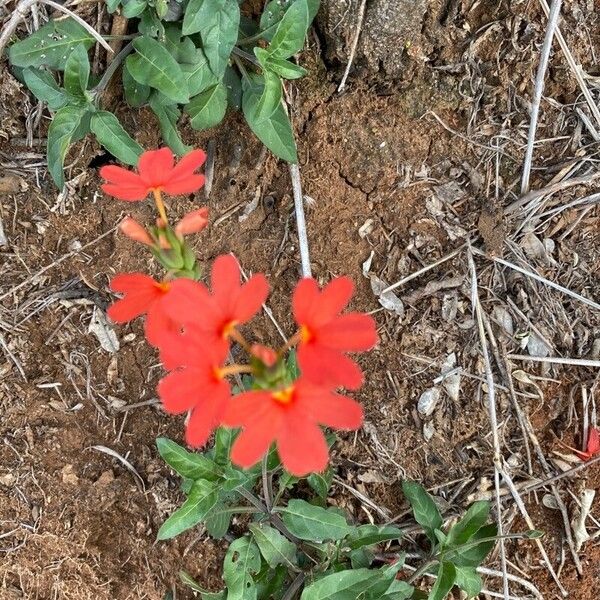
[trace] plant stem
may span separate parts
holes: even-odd
[[[131,52],[133,48],[131,41],[113,58],[96,87],[91,91],[95,98],[96,97],[100,96],[106,89],[112,77],[120,65]]]
[[[234,47],[232,52],[233,54],[245,59],[246,60],[257,66],[260,66],[260,62],[255,58],[255,56],[245,51],[240,49],[241,48]]]
[[[160,216],[164,223],[165,228],[168,223],[165,206],[162,199],[162,195],[160,189],[153,189],[152,191],[154,196],[156,207]]]
[[[305,573],[298,573],[293,581],[280,600],[292,600],[296,594],[296,593],[300,588],[303,584],[305,579]]]
[[[247,45],[251,44],[256,41],[258,41],[262,38],[265,33],[265,31],[261,31],[254,35],[238,40],[237,44],[242,45]]]
[[[427,572],[428,569],[436,563],[438,562],[437,558],[432,558],[426,562],[414,572],[411,576],[407,581],[408,584],[411,584]]]
[[[262,479],[263,493],[267,509],[270,515],[273,505],[273,495],[271,485],[269,478],[268,467],[268,453],[265,454],[262,461]]]
[[[244,65],[240,59],[234,54],[231,55],[231,56],[234,62],[238,68],[243,78],[249,80],[249,76],[247,71]]]

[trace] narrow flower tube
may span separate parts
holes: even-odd
[[[155,246],[154,242],[148,233],[141,224],[131,217],[125,217],[119,225],[119,228],[123,234],[133,240],[149,246]]]
[[[187,214],[179,221],[175,227],[175,233],[181,238],[186,235],[201,232],[208,224],[208,207],[203,207]]]

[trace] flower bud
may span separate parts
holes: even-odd
[[[262,362],[266,367],[270,367],[274,366],[277,361],[278,357],[276,352],[272,349],[268,347],[264,346],[260,344],[253,344],[251,348],[251,354],[256,358]]]
[[[178,236],[183,237],[183,236],[202,231],[208,224],[208,207],[203,207],[185,215],[175,227],[175,231]]]
[[[155,246],[154,242],[147,231],[134,219],[130,217],[125,217],[121,222],[119,226],[122,233],[133,240],[150,246]]]

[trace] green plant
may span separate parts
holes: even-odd
[[[132,39],[109,64],[104,74],[91,74],[87,52],[95,41],[88,31],[71,19],[51,21],[26,38],[13,44],[9,50],[9,58],[15,73],[39,100],[46,102],[54,116],[48,133],[48,163],[50,172],[58,188],[64,186],[63,165],[69,146],[91,132],[106,149],[122,162],[135,166],[143,150],[123,128],[114,114],[102,109],[102,95],[113,75],[122,64],[122,84],[125,100],[134,108],[148,106],[155,114],[165,143],[180,157],[190,150],[181,139],[177,127],[183,108],[193,129],[204,130],[220,123],[229,107],[241,111],[254,134],[277,156],[289,162],[297,162],[297,152],[291,123],[282,96],[282,81],[300,78],[307,72],[290,59],[302,49],[307,31],[319,8],[319,0],[272,0],[267,3],[258,23],[242,16],[238,0],[183,0],[179,2],[163,0],[108,0],[108,12],[118,11],[135,22],[136,32],[127,37]],[[61,87],[53,71],[60,75]]]

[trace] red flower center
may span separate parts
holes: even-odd
[[[301,324],[299,333],[300,335],[300,341],[305,344],[308,343],[313,339],[314,335],[306,325],[302,325]]]
[[[294,392],[294,386],[292,385],[288,387],[281,390],[275,391],[271,394],[273,399],[278,402],[282,404],[287,405],[293,400]]]
[[[234,321],[229,321],[224,324],[221,329],[221,335],[223,339],[226,339],[231,336],[232,333],[238,323],[237,321],[233,320]]]
[[[156,286],[161,292],[166,293],[170,290],[171,285],[170,282],[158,282],[155,284]]]

